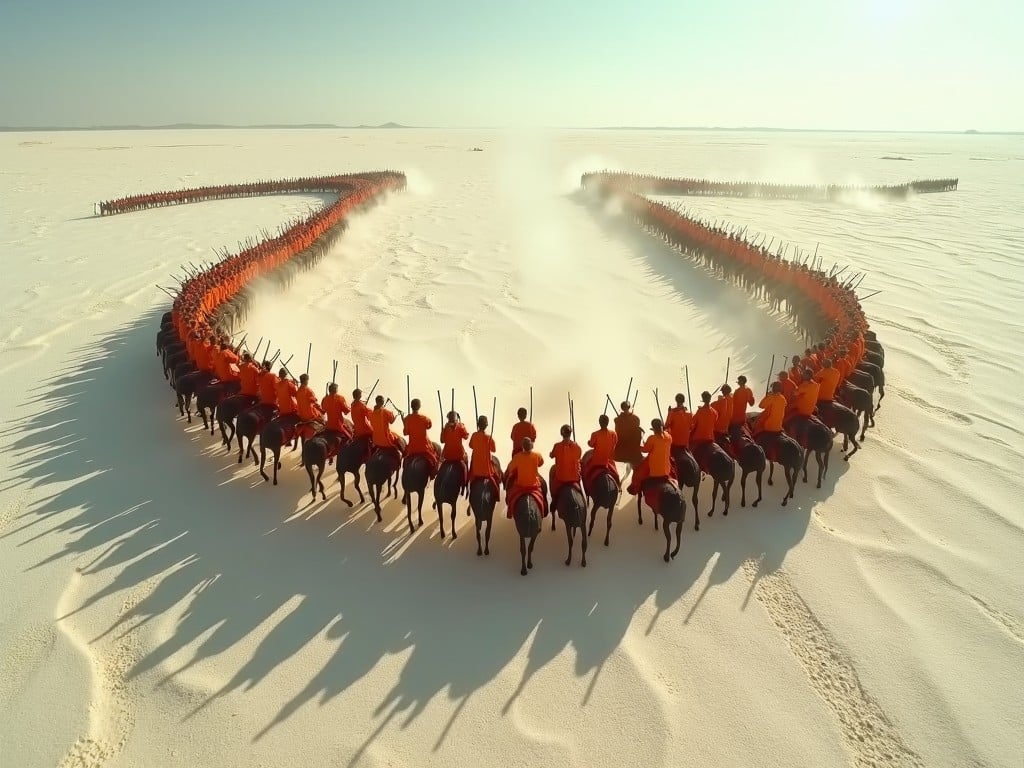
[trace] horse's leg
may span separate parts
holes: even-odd
[[[588,545],[588,538],[585,532],[586,518],[586,510],[584,506],[582,513],[582,520],[579,528],[581,543],[581,567],[585,568],[587,564],[586,560],[586,556]]]
[[[774,462],[769,462],[769,476],[767,482],[769,486],[773,485]]]
[[[528,547],[527,554],[527,568],[531,569],[533,568],[532,555],[536,541],[537,536],[533,536],[530,540]]]
[[[311,483],[311,491],[312,499],[315,503],[316,495],[316,480],[313,472],[313,468],[312,463],[304,463],[304,465]]]
[[[446,535],[444,524],[444,502],[438,501],[436,505],[437,509],[440,532],[441,539],[444,540]]]
[[[684,519],[682,519],[677,523],[675,525],[675,532],[676,544],[670,556],[674,559],[677,555],[681,545],[681,535]],[[683,514],[685,518],[685,512]]]
[[[860,448],[860,446],[857,440],[855,432],[851,436],[850,434],[850,439],[853,445],[853,450],[848,454],[844,457],[844,461],[849,461],[849,458],[855,454]]]
[[[592,534],[593,529],[596,518],[597,504],[596,498],[593,502],[592,508],[590,513],[590,517],[587,534],[588,536]]]
[[[573,536],[571,524],[569,520],[565,521],[565,526],[568,548],[568,554],[565,563],[566,567],[571,565],[573,546]],[[557,514],[557,510],[553,512],[553,516]]]
[[[723,516],[727,516],[729,511],[731,498],[731,487],[734,481],[730,479],[727,483],[723,484],[723,489],[722,498],[724,505]]]
[[[476,536],[478,547],[477,556],[482,556],[483,552],[481,541],[481,534],[482,520],[478,515],[475,522]]]
[[[359,495],[360,503],[361,504],[365,503],[365,498],[361,488],[361,481],[359,473],[357,468],[354,474],[355,479],[354,482],[354,486],[356,490]]]
[[[340,493],[340,498],[348,507],[352,507],[353,503],[346,498],[346,472],[339,473]]]
[[[718,495],[718,491],[720,484],[717,479],[713,478],[712,503],[711,507],[707,514],[708,518],[712,517],[714,513]]]
[[[451,522],[451,531],[453,540],[457,538],[456,521],[457,503],[459,496],[457,495],[455,499],[452,503]]]
[[[745,490],[746,480],[750,472],[745,468],[744,468],[741,475],[741,507],[746,507],[745,494]]]
[[[485,556],[489,556],[489,543],[491,535],[492,517],[488,517],[486,520],[485,543],[485,547],[484,552]]]
[[[610,532],[612,525],[613,505],[608,506],[608,511],[606,523],[606,536],[604,542],[605,547],[609,546]]]
[[[383,484],[379,484],[369,483],[369,489],[374,506],[374,510],[376,514],[376,523],[382,523],[382,510],[381,503],[383,488]]]
[[[664,535],[666,544],[666,548],[663,557],[664,562],[670,562],[671,536],[670,526],[666,523],[664,526]]]
[[[756,472],[755,477],[758,494],[757,500],[752,503],[752,507],[756,508],[762,499],[762,486],[763,468]]]
[[[821,487],[822,478],[824,473],[824,464],[822,458],[822,452],[815,452],[815,456],[818,468],[818,472],[816,488],[820,489]]]
[[[414,533],[415,529],[412,518],[412,502],[409,494],[407,492],[405,495],[404,501],[407,511],[407,519],[409,527],[410,535]]]
[[[270,479],[265,470],[266,448],[263,444],[261,439],[260,457],[259,464],[259,470],[262,477],[265,481],[269,481]]]
[[[693,489],[692,502],[694,513],[695,523],[694,530],[699,532],[699,523],[698,500],[699,484],[695,484]]]
[[[527,556],[526,552],[527,548],[526,541],[524,537],[520,535],[521,572],[521,576],[525,576],[528,574],[527,563],[526,565]]]
[[[278,471],[280,467],[280,462],[279,457],[280,447],[274,448],[274,457],[273,480],[273,485],[277,486],[278,482]]]
[[[804,459],[802,464],[803,476],[803,482],[807,484],[808,480],[807,469],[809,458],[812,452],[810,448],[805,449]]]
[[[418,494],[418,501],[417,510],[418,520],[417,527],[422,527],[423,523],[422,515],[423,501],[424,501],[425,489],[423,489],[415,492]]]
[[[323,472],[324,474],[325,465],[322,460],[318,465],[317,484],[319,488],[321,495],[322,500],[326,502],[326,498],[325,489],[322,480]]]
[[[643,525],[642,512],[642,498],[643,494],[641,489],[637,494],[637,507],[638,521],[638,525]]]

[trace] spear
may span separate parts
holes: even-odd
[[[625,401],[629,403],[630,394],[632,389],[633,377],[631,377],[629,383],[627,390],[627,393],[625,397]]]
[[[660,403],[658,388],[655,388],[653,391],[657,409],[659,414],[659,419],[663,419],[663,415]]]
[[[406,377],[407,389],[407,411],[411,412],[411,395],[410,376],[408,373]]]
[[[769,375],[766,381],[765,395],[767,396],[769,391],[772,375],[774,371],[775,363],[776,356],[773,354],[771,363],[770,368]]]
[[[359,366],[360,365],[356,364],[355,369],[355,379],[356,387],[358,390],[359,386]]]
[[[444,424],[445,420],[445,415],[441,395],[440,389],[438,389],[437,392],[439,407],[441,418],[441,423]]]
[[[690,407],[693,408],[693,403],[690,391],[690,385],[688,373],[688,365],[684,367],[686,385],[687,389],[687,401],[691,404]]]
[[[529,397],[529,419],[532,424],[533,395],[533,388],[534,387],[530,386]]]
[[[375,382],[368,395],[367,394],[366,402],[368,402],[370,397],[372,397],[374,391],[375,391],[376,387],[379,383],[379,377]]]
[[[496,395],[492,402],[492,417],[490,425],[489,435],[493,435],[494,424],[496,417]]]
[[[311,352],[312,344],[310,341],[307,356],[307,364],[305,373],[308,375],[310,365],[311,357]]]
[[[473,398],[474,404],[474,413],[475,423],[479,422],[479,413],[478,409],[477,396],[476,392],[475,385],[472,385]]]
[[[858,299],[859,302],[863,302],[863,301],[876,295],[877,295],[882,292],[881,290],[877,290],[863,297],[859,298]]]
[[[614,403],[610,400],[610,395],[606,393],[606,402],[604,412],[604,414],[607,414],[608,405],[611,405],[614,413],[615,407]]]

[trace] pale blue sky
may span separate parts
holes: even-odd
[[[512,0],[496,3],[449,0],[338,1],[96,0],[89,1],[0,0],[0,125],[166,124],[175,122],[376,124],[387,121],[436,126],[746,125],[895,130],[1024,130],[1024,5],[1015,0],[723,0],[698,4],[687,0],[636,0],[616,3],[581,0]]]

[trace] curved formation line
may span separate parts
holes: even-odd
[[[565,462],[556,461],[548,486],[531,465],[533,430],[503,473],[483,416],[472,438],[452,412],[442,433],[444,448],[425,436],[430,421],[417,414],[402,414],[408,446],[388,428],[395,418],[379,397],[372,413],[356,390],[351,408],[332,383],[331,394],[318,404],[305,382],[297,389],[285,362],[275,378],[269,339],[260,371],[259,346],[239,359],[245,340],[235,347],[227,338],[249,306],[246,288],[255,278],[318,259],[345,228],[346,216],[407,185],[404,173],[378,172],[217,186],[131,196],[98,204],[102,216],[189,202],[273,194],[334,192],[339,198],[328,206],[209,265],[191,266],[162,322],[156,345],[182,414],[190,421],[193,395],[204,423],[214,435],[214,413],[229,451],[237,431],[239,464],[250,455],[266,481],[266,453],[271,452],[275,485],[281,447],[301,443],[312,495],[326,497],[321,479],[325,462],[335,460],[345,501],[345,474],[352,474],[362,502],[359,472],[363,467],[379,522],[382,486],[396,489],[400,469],[410,530],[414,532],[412,494],[419,494],[419,525],[425,487],[432,480],[443,538],[445,504],[451,504],[453,536],[456,501],[464,491],[477,518],[478,554],[489,554],[490,520],[502,490],[520,536],[523,576],[532,566],[532,547],[549,507],[566,523],[571,559],[575,531],[582,531],[583,564],[597,508],[608,508],[608,532],[621,487],[616,461],[635,469],[628,491],[649,504],[664,523],[666,563],[677,554],[686,505],[681,492],[691,486],[695,529],[699,529],[696,490],[705,474],[714,480],[710,517],[720,493],[727,514],[737,465],[745,504],[747,475],[755,473],[759,503],[763,468],[783,466],[787,488],[782,503],[793,497],[798,472],[816,455],[819,489],[836,433],[856,449],[874,418],[876,389],[884,396],[884,353],[857,299],[858,276],[842,278],[845,270],[823,270],[815,255],[795,253],[790,259],[735,230],[712,226],[645,197],[651,194],[833,199],[854,190],[894,197],[956,189],[957,179],[926,180],[881,187],[798,186],[667,178],[610,172],[583,174],[581,188],[604,199],[614,196],[636,222],[706,268],[746,289],[753,298],[796,320],[809,345],[766,391],[759,415],[746,409],[755,402],[743,376],[735,393],[725,384],[717,401],[704,391],[700,408],[689,412],[681,395],[665,422],[652,421],[654,433],[641,450],[639,421],[626,400],[611,432],[606,416],[590,441],[591,451],[581,457],[573,435],[563,433]],[[474,455],[471,466],[461,444],[468,438]],[[675,550],[671,550],[670,522],[676,530]],[[587,500],[595,503],[587,529]],[[481,526],[486,524],[486,548],[481,545]],[[252,448],[259,435],[260,460]]]

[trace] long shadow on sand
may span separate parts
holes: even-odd
[[[261,686],[269,674],[317,638],[338,645],[321,669],[300,689],[281,692],[280,711],[253,739],[257,740],[311,702],[327,703],[368,674],[383,658],[408,651],[409,659],[375,711],[380,726],[365,736],[364,749],[396,718],[406,727],[442,692],[455,704],[450,721],[435,740],[439,749],[470,696],[493,680],[527,646],[527,664],[520,683],[496,718],[509,710],[535,673],[568,648],[575,652],[575,675],[592,677],[582,704],[603,695],[599,673],[628,630],[638,607],[653,598],[659,615],[691,590],[714,558],[705,591],[729,579],[746,559],[759,560],[763,571],[775,570],[806,532],[812,500],[829,492],[801,484],[795,506],[779,509],[780,485],[768,490],[763,507],[707,521],[696,535],[688,512],[682,551],[672,566],[660,562],[663,539],[651,531],[650,511],[638,529],[633,505],[617,513],[611,548],[591,547],[591,568],[564,568],[564,534],[543,533],[532,577],[518,577],[518,550],[510,522],[498,518],[491,559],[477,559],[468,526],[455,546],[439,546],[430,520],[410,541],[396,503],[387,505],[385,526],[374,526],[366,510],[347,511],[333,496],[329,502],[305,506],[305,473],[296,473],[297,454],[285,454],[282,486],[264,486],[249,464],[239,469],[198,426],[183,432],[153,352],[159,314],[153,312],[82,348],[64,371],[31,394],[51,405],[45,412],[8,428],[17,458],[15,477],[1,486],[68,484],[31,507],[2,535],[12,544],[61,532],[69,543],[42,562],[75,561],[83,575],[113,573],[112,584],[88,595],[72,614],[113,596],[137,595],[141,599],[100,636],[126,634],[175,610],[182,618],[128,672],[165,686],[184,670],[202,663],[228,681],[187,718],[229,693]],[[240,668],[217,668],[216,656],[235,648],[255,632],[266,633]],[[846,467],[834,460],[831,484]]]

